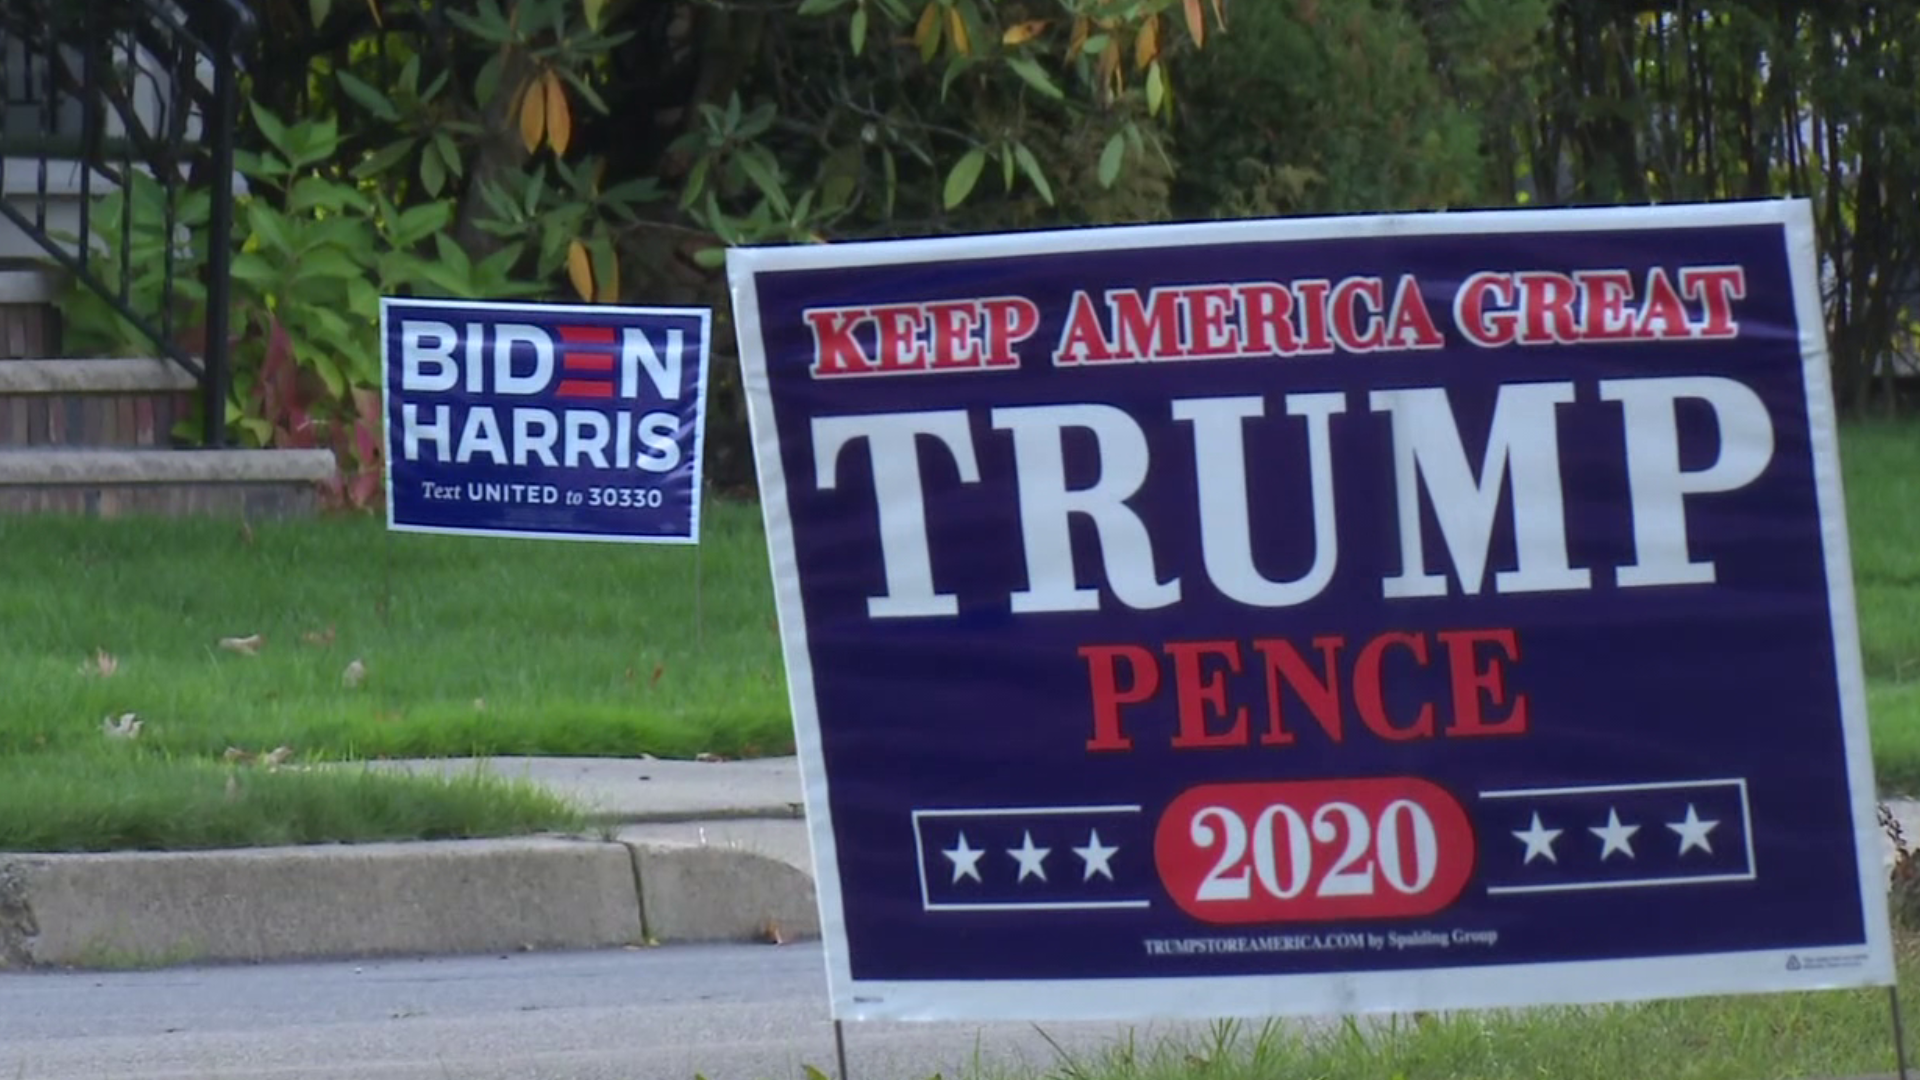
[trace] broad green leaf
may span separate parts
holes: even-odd
[[[850,40],[852,49],[855,55],[862,55],[868,31],[868,12],[863,6],[856,11],[851,20],[850,31]]]
[[[1015,163],[1011,145],[1003,142],[1000,147],[1000,157],[1002,166],[1004,190],[1011,191],[1015,174]]]
[[[235,278],[253,285],[264,287],[274,282],[278,275],[274,265],[260,255],[249,252],[242,252],[233,257],[230,267],[230,273]]]
[[[333,248],[325,248],[302,256],[298,269],[302,278],[327,277],[343,279],[361,279],[364,275],[363,269],[343,251]]]
[[[352,175],[359,179],[372,178],[388,171],[405,159],[412,151],[416,141],[410,137],[390,143],[371,154],[352,169]]]
[[[1106,49],[1111,42],[1110,36],[1103,33],[1089,36],[1084,44],[1082,51],[1087,55],[1097,55]]]
[[[1037,62],[1023,56],[1009,56],[1007,60],[1008,65],[1025,81],[1036,89],[1049,96],[1058,99],[1064,99],[1064,94]]]
[[[394,241],[397,246],[408,247],[429,235],[449,227],[456,207],[451,200],[441,200],[412,207],[401,213],[394,226]]]
[[[1115,132],[1107,142],[1101,154],[1098,164],[1098,179],[1103,188],[1111,188],[1117,180],[1124,159],[1126,147],[1126,140],[1124,132]]]
[[[323,25],[329,16],[332,5],[332,0],[310,0],[310,12],[313,26],[317,29]]]
[[[724,265],[726,260],[726,251],[724,247],[715,246],[701,249],[695,253],[693,257],[696,264],[705,269],[716,269]]]
[[[493,53],[483,65],[475,78],[474,91],[475,105],[484,108],[489,104],[498,92],[506,55],[504,49]]]
[[[326,352],[315,350],[306,350],[311,357],[310,368],[322,379],[329,393],[336,399],[344,395],[347,390],[347,380],[336,359]]]
[[[343,90],[356,102],[380,119],[392,122],[399,120],[399,113],[390,100],[376,88],[343,68],[335,73]]]
[[[450,175],[457,177],[463,174],[463,162],[459,155],[458,147],[453,138],[443,132],[435,135],[433,145],[444,163]]]
[[[586,21],[590,29],[596,33],[600,31],[609,0],[583,0],[583,5]]]
[[[752,150],[742,151],[738,159],[740,166],[777,212],[783,216],[791,213],[791,205],[785,193],[777,172],[777,165],[769,155]]]
[[[680,207],[684,210],[691,208],[704,192],[707,175],[713,159],[710,155],[703,155],[695,161],[688,175],[687,181],[680,200]]]
[[[949,173],[944,186],[943,199],[945,208],[952,209],[964,202],[977,183],[986,163],[986,150],[976,147],[962,156]]]
[[[260,240],[262,245],[283,256],[290,256],[295,252],[285,222],[278,211],[260,202],[253,202],[248,205],[248,223],[251,230]]]
[[[267,109],[256,101],[250,103],[250,110],[256,125],[269,144],[284,156],[291,157],[286,144],[288,135],[287,127]]]
[[[471,260],[465,251],[448,233],[440,232],[435,235],[436,249],[442,262],[453,268],[463,277],[471,275]]]
[[[1014,149],[1014,155],[1022,170],[1040,193],[1044,201],[1050,206],[1054,204],[1054,196],[1050,183],[1035,156],[1025,144],[1017,144]]]
[[[439,154],[434,151],[421,154],[420,175],[423,187],[429,196],[437,198],[444,188],[447,179],[445,165]]]
[[[595,293],[592,299],[601,303],[611,303],[619,300],[620,278],[617,253],[610,239],[602,235],[596,236],[588,246],[592,259]]]
[[[1158,114],[1164,102],[1166,94],[1165,78],[1161,62],[1156,59],[1149,67],[1146,84],[1149,114]]]

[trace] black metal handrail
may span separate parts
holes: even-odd
[[[0,84],[0,214],[170,360],[194,376],[200,384],[204,416],[203,444],[214,448],[226,443],[226,401],[231,381],[229,307],[239,60],[255,32],[255,18],[241,0],[0,0]]]

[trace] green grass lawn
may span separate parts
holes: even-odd
[[[1857,424],[1843,431],[1842,449],[1858,612],[1878,780],[1884,789],[1906,793],[1920,792],[1920,422]]]
[[[0,582],[0,817],[46,805],[36,825],[0,825],[0,846],[160,846],[239,842],[228,800],[177,826],[134,824],[166,801],[152,792],[203,793],[229,747],[256,754],[289,746],[293,761],[483,754],[730,756],[791,753],[792,737],[758,507],[716,500],[704,510],[702,548],[554,543],[390,533],[368,518],[259,523],[0,517],[0,545],[9,571]],[[1885,789],[1920,792],[1920,423],[1853,425],[1842,438],[1859,610],[1879,777]],[[420,791],[442,809],[396,800],[378,819],[358,822],[319,810],[292,834],[303,839],[404,834],[407,820],[438,836],[462,818],[484,832],[551,827],[569,820],[563,808],[520,800],[513,815],[481,825],[482,814],[455,808],[474,791]],[[254,772],[255,782],[316,803],[331,780]],[[142,719],[141,734],[132,748],[102,735],[101,720],[129,713]],[[222,639],[260,637],[253,655],[221,647]],[[356,686],[342,676],[356,660],[366,672]]]
[[[1399,1019],[1306,1028],[1289,1023],[1220,1023],[1208,1037],[1123,1043],[1096,1054],[1065,1055],[1045,1074],[983,1074],[978,1080],[1434,1080],[1758,1080],[1888,1075],[1896,1070],[1887,994],[1870,990],[1707,998],[1580,1009],[1553,1008],[1444,1015],[1423,1023]],[[1902,965],[1903,1013],[1909,1031],[1920,1030],[1920,962],[1907,943]]]
[[[729,755],[789,752],[792,741],[758,509],[719,503],[705,512],[703,549],[388,534],[377,520],[337,518],[240,526],[230,522],[0,518],[0,545],[10,569],[0,585],[0,755],[99,744],[101,718],[135,711],[143,720],[141,744],[182,754],[219,755],[230,746],[257,752],[288,744],[299,754],[352,758],[510,753],[689,756],[706,751]],[[111,677],[83,674],[98,649],[118,662]],[[222,638],[262,637],[256,656],[223,649]],[[346,686],[343,672],[357,659],[367,672],[359,687]]]

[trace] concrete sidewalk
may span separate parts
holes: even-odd
[[[797,764],[794,758],[725,763],[624,759],[495,758],[359,763],[339,767],[449,776],[479,770],[539,784],[582,808],[596,824],[590,835],[193,852],[0,856],[0,968],[140,966],[193,962],[289,960],[636,946],[668,942],[801,940],[818,936],[818,918]]]
[[[0,856],[0,967],[112,967],[210,961],[255,961],[591,948],[702,941],[795,941],[819,936],[819,922],[798,765],[794,758],[715,763],[637,759],[493,758],[359,763],[339,767],[451,776],[476,770],[540,785],[581,807],[596,823],[590,835],[422,843],[339,845],[210,852]],[[1891,805],[1911,844],[1920,845],[1920,802],[1896,799]]]

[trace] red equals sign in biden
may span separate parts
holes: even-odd
[[[590,399],[610,399],[614,397],[617,341],[615,328],[604,326],[562,326],[554,327],[560,342],[561,380],[556,389],[556,396],[563,398]]]

